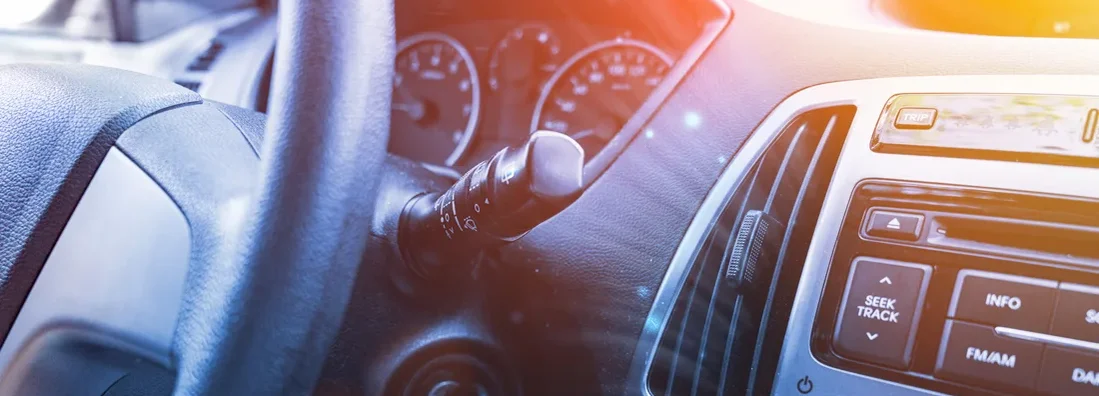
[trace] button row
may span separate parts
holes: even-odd
[[[1000,335],[992,327],[952,320],[947,320],[944,330],[944,339],[941,345],[935,371],[936,377],[1012,392],[1037,390],[1050,395],[1091,394],[1099,393],[1099,355]]]
[[[1099,288],[1056,281],[972,270],[961,270],[958,275],[948,317],[955,319],[947,321],[934,375],[942,378],[1009,391],[1034,390],[1050,394],[1075,394],[1099,392],[1099,354],[1045,344],[1036,341],[1009,337],[997,333],[995,326],[1019,330],[1042,336],[1049,334],[1070,339],[1091,342],[1099,342]]]
[[[1099,288],[1055,281],[971,270],[961,270],[958,276],[953,298],[948,315],[952,318],[994,326],[1001,326],[1092,342],[1099,342]]]

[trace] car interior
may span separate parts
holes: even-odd
[[[1099,387],[1099,2],[1079,0],[0,0],[0,395],[384,395],[417,396],[581,395],[1096,395]]]

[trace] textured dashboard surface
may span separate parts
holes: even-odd
[[[0,172],[0,312],[0,333],[6,334],[48,254],[91,178],[109,149],[121,133],[139,120],[160,111],[201,101],[197,95],[164,80],[129,72],[107,72],[104,68],[64,65],[15,65],[0,67]]]
[[[826,82],[889,76],[965,74],[1091,74],[1099,62],[1099,41],[974,36],[859,25],[840,26],[801,19],[752,2],[729,0],[734,19],[647,126],[653,134],[640,134],[609,169],[571,208],[540,227],[502,253],[505,261],[514,262],[516,283],[549,286],[542,288],[527,287],[513,306],[526,309],[529,329],[551,335],[545,338],[574,348],[540,349],[545,360],[526,371],[579,378],[594,369],[603,392],[622,393],[637,338],[659,283],[694,212],[726,163],[762,119],[785,97],[804,88]]]

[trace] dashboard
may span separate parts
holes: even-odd
[[[1099,60],[1099,41],[958,34],[919,29],[873,13],[885,1],[699,1],[722,11],[718,28],[706,37],[698,10],[625,1],[551,1],[520,5],[492,0],[417,0],[398,3],[397,53],[390,151],[422,162],[463,169],[523,141],[536,129],[559,130],[580,140],[590,161],[614,148],[611,162],[573,206],[497,253],[502,279],[522,290],[498,291],[491,310],[505,313],[501,333],[552,341],[515,347],[518,370],[530,388],[560,390],[559,394],[853,394],[852,388],[868,394],[1087,394],[1099,387],[1099,339],[1095,335],[1099,273],[1094,242],[1099,224],[1095,137],[1099,116],[1099,81],[1092,75]],[[152,43],[172,55],[143,70],[194,85],[206,98],[263,110],[274,34],[272,12],[259,12],[209,27],[187,41],[173,35]],[[751,281],[728,271],[740,235],[760,253]],[[1070,318],[1085,334],[1062,328],[1057,300],[1086,301]],[[206,71],[190,69],[191,60],[210,58],[210,41],[222,49]],[[367,359],[385,355],[367,346],[344,346]],[[385,329],[360,336],[384,344]],[[761,223],[771,230],[752,238]]]

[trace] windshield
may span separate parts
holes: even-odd
[[[138,42],[152,39],[221,11],[252,6],[257,2],[250,0],[141,0],[123,1],[101,0],[0,0],[0,33],[28,35],[44,35],[70,38]]]
[[[0,30],[9,33],[48,35],[90,39],[114,39],[114,31],[111,21],[111,0],[0,0]]]

